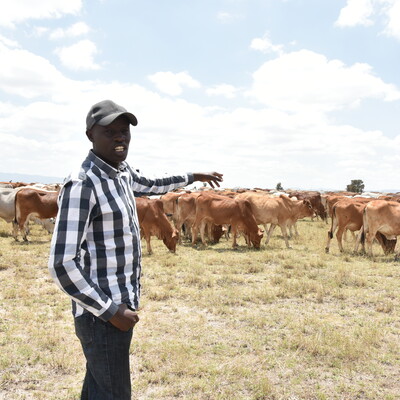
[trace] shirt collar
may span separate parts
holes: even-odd
[[[99,168],[102,172],[106,173],[109,177],[113,179],[117,176],[118,172],[122,172],[126,170],[127,168],[127,163],[123,160],[118,167],[118,169],[116,169],[104,161],[96,155],[95,154],[92,150],[90,150],[87,159],[90,161]]]

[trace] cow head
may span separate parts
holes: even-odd
[[[323,221],[327,220],[327,214],[323,206],[321,204],[321,208],[320,206],[317,211],[317,215],[320,216]]]
[[[259,228],[258,227],[258,231],[255,233],[251,233],[250,235],[250,239],[255,249],[260,249],[260,246],[261,240],[263,236],[263,230]]]
[[[387,255],[393,253],[394,253],[397,242],[397,238],[388,238],[380,232],[379,231],[376,233],[376,237],[375,237],[381,246],[386,256]]]
[[[212,231],[212,236],[213,243],[218,243],[221,237],[225,234],[226,230],[226,228],[221,225],[217,225],[213,224]]]
[[[176,245],[179,239],[179,234],[178,230],[174,228],[171,235],[164,236],[163,241],[166,246],[171,252],[175,253],[176,249]]]
[[[302,210],[304,214],[299,218],[311,217],[315,217],[316,215],[316,213],[310,201],[306,199],[304,200],[303,201],[303,206]]]

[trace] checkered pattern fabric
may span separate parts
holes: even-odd
[[[135,196],[165,193],[193,182],[193,174],[186,174],[156,179],[146,178],[123,161],[117,171],[90,151],[88,156],[77,173],[69,176],[64,183],[59,195],[59,210],[52,239],[48,266],[50,273],[56,284],[73,299],[73,313],[75,317],[89,311],[106,322],[116,313],[119,304],[126,303],[134,309],[138,308],[140,293],[141,253],[140,230],[136,211]]]

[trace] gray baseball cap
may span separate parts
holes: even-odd
[[[96,124],[103,126],[106,126],[110,124],[118,117],[122,115],[126,116],[131,124],[136,127],[137,123],[137,119],[133,114],[128,112],[125,108],[117,104],[110,100],[104,100],[92,106],[87,116],[86,121],[86,129],[89,130]]]

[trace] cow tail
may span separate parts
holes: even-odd
[[[17,205],[17,201],[18,191],[15,195],[14,202],[14,219],[13,223],[14,225],[18,225],[19,215],[19,209]]]
[[[363,211],[363,223],[361,236],[361,240],[360,241],[363,246],[365,244],[366,234],[366,232],[367,234],[369,229],[367,221],[367,207],[365,207]]]
[[[336,209],[335,205],[332,209],[331,224],[331,228],[328,232],[328,237],[331,239],[333,239],[333,231],[334,221],[336,217]]]

